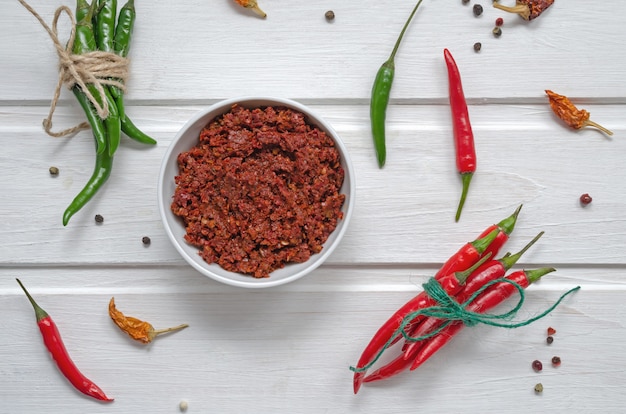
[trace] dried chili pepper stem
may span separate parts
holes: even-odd
[[[545,90],[545,92],[548,96],[550,106],[554,113],[569,126],[575,129],[580,129],[587,126],[596,128],[608,135],[612,136],[613,132],[589,119],[590,113],[583,109],[579,109],[572,103],[570,99],[563,95],[557,94],[550,90]]]
[[[265,18],[267,15],[258,5],[256,0],[235,0],[238,4],[245,8],[251,9],[254,12],[259,16],[263,18]]]
[[[157,330],[149,323],[130,316],[126,316],[115,307],[114,297],[110,299],[109,306],[109,315],[116,325],[125,332],[132,338],[143,343],[150,343],[159,335],[183,329],[189,326],[188,324],[183,324],[173,327]]]
[[[525,20],[531,20],[536,18],[555,2],[552,0],[516,0],[516,5],[511,7],[501,5],[496,1],[493,2],[493,7],[504,11],[517,14]]]

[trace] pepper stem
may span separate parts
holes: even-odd
[[[189,326],[188,324],[182,324],[177,326],[163,329],[155,330],[154,330],[149,333],[150,339],[151,340],[155,338],[156,336],[167,333],[175,331],[181,330]]]
[[[471,179],[472,179],[473,175],[472,173],[462,173],[462,183],[463,187],[461,196],[454,221],[458,222],[460,218],[461,212],[465,202],[467,195]]]
[[[526,276],[529,282],[529,284],[531,284],[539,280],[540,278],[549,273],[556,271],[557,270],[553,268],[549,268],[545,267],[547,268],[542,268],[531,270],[525,271]]]
[[[267,14],[259,7],[256,1],[257,0],[250,0],[245,7],[250,9],[254,12],[259,16],[263,18],[266,18]]]
[[[481,238],[475,240],[471,243],[478,253],[480,254],[484,253],[497,237],[500,232],[501,231],[496,228],[485,236]]]
[[[534,238],[523,248],[517,253],[512,255],[508,254],[501,258],[500,260],[506,270],[510,269],[529,248],[536,243],[536,241],[545,233],[542,231]]]
[[[22,288],[33,307],[35,311],[36,317],[37,322],[39,322],[43,319],[49,316],[35,301],[24,286],[20,280],[16,278],[17,281],[21,288]]]
[[[516,224],[518,216],[523,205],[521,204],[515,211],[512,215],[500,221],[497,225],[500,230],[504,232],[507,236],[512,233]]]
[[[512,7],[500,5],[498,2],[494,2],[493,7],[504,11],[517,14],[521,16],[524,20],[529,20],[530,16],[531,10],[529,6],[525,4],[518,4]]]
[[[600,130],[606,134],[610,136],[614,135],[613,134],[613,132],[602,126],[590,120],[586,120],[583,124],[586,126],[589,126],[594,127]]]
[[[492,255],[491,253],[488,253],[482,257],[473,265],[469,268],[463,271],[457,272],[455,274],[456,278],[460,284],[464,284],[467,279],[471,274],[488,260]]]
[[[398,49],[405,32],[409,25],[418,8],[422,2],[422,0],[419,0],[412,11],[412,12],[407,20],[404,25],[396,42],[388,60],[388,62],[393,62]]]

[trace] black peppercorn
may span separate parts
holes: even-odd
[[[473,7],[473,12],[475,16],[480,16],[483,12],[483,7],[479,4],[475,4]]]
[[[470,0],[462,0],[463,5],[464,4],[468,4]]]
[[[552,344],[554,340],[555,339],[551,336],[548,336],[546,339],[547,344]]]
[[[335,16],[334,12],[331,10],[330,10],[325,13],[325,17],[327,21],[331,21],[334,20]]]
[[[551,361],[553,366],[559,366],[561,364],[561,360],[560,357],[556,356],[554,356]]]
[[[144,236],[142,239],[142,243],[147,246],[148,245],[150,245],[151,241],[151,240],[148,236]]]
[[[482,44],[479,42],[475,42],[477,43],[474,43],[473,47],[475,52],[479,52],[481,50]]]
[[[103,223],[104,219],[102,215],[98,214],[96,214],[95,217],[95,222],[101,224],[99,223]]]

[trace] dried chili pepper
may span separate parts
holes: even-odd
[[[178,326],[164,329],[157,330],[149,323],[130,316],[126,316],[115,307],[114,298],[111,298],[109,305],[109,315],[116,325],[125,332],[132,338],[143,343],[150,343],[156,336],[186,328],[188,324],[182,324]]]
[[[516,5],[512,7],[504,6],[500,5],[497,1],[493,1],[493,7],[504,11],[517,14],[526,20],[532,20],[536,18],[554,3],[554,0],[516,0]]]
[[[19,279],[16,279],[21,288],[22,288],[35,311],[37,323],[40,329],[44,343],[62,373],[77,390],[89,396],[102,401],[113,401],[113,399],[108,398],[102,390],[94,383],[82,374],[71,359],[65,347],[60,334],[56,325],[49,315],[36,303]]]
[[[448,72],[449,84],[449,99],[453,120],[453,128],[456,153],[456,162],[457,168],[462,178],[462,193],[455,217],[455,221],[459,220],[463,206],[465,202],[471,180],[476,169],[476,156],[473,133],[470,121],[468,109],[463,90],[460,73],[455,61],[448,49],[444,49],[444,57]]]
[[[245,8],[251,9],[254,12],[261,17],[264,18],[268,15],[261,9],[259,7],[256,0],[235,0],[236,3]]]
[[[570,99],[565,96],[557,94],[549,90],[545,90],[546,94],[548,95],[550,106],[554,113],[569,126],[575,129],[580,129],[586,126],[594,127],[600,130],[610,136],[613,135],[613,132],[590,120],[589,121],[590,113],[583,109],[579,109],[572,103]]]

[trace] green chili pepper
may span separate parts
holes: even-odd
[[[136,13],[134,5],[134,0],[128,0],[120,10],[117,25],[115,29],[114,42],[113,46],[114,50],[119,56],[126,57],[128,54],[130,47],[130,40],[132,33],[136,16]]]
[[[91,4],[86,0],[77,0],[77,2],[75,16],[76,22],[81,21],[84,19],[91,9]]]
[[[91,102],[78,86],[76,86],[71,89],[85,113],[88,121],[91,127],[96,144],[96,153],[100,154],[106,149],[107,133],[103,122]]]
[[[122,57],[127,57],[130,49],[130,41],[136,17],[136,13],[134,5],[134,0],[128,0],[120,10],[114,36],[113,49],[115,53]],[[158,142],[140,130],[131,120],[126,114],[124,108],[124,96],[122,91],[117,88],[112,88],[112,94],[114,97],[119,113],[124,115],[121,118],[121,129],[128,137],[144,144],[154,145]]]
[[[113,157],[108,149],[96,155],[96,162],[92,175],[84,187],[72,201],[63,214],[63,225],[66,226],[73,215],[86,205],[108,179],[112,169]]]
[[[94,0],[88,12],[84,16],[81,12],[81,20],[77,22],[73,50],[73,54],[82,54],[97,50],[96,39],[94,33],[92,20],[98,3]],[[107,102],[109,114],[104,121],[106,126],[109,144],[108,149],[111,155],[114,153],[119,145],[121,132],[121,123],[117,107],[108,89],[104,88],[105,95]],[[102,105],[100,95],[94,85],[87,85],[88,90],[96,99],[99,104]]]
[[[117,0],[99,0],[98,9],[95,19],[95,25],[94,30],[97,42],[97,45],[100,51],[109,52],[113,51],[117,6]]]
[[[371,125],[377,159],[379,168],[383,168],[386,158],[385,127],[386,111],[395,72],[395,63],[394,59],[404,34],[408,26],[422,1],[423,0],[419,0],[406,22],[397,40],[390,56],[381,66],[377,73],[372,89],[370,105],[370,111]]]
[[[98,155],[105,150],[107,137],[106,134],[106,130],[97,112],[87,97],[79,87],[75,86],[72,90],[78,101],[85,113],[92,130],[93,135],[96,142],[96,151]],[[77,0],[76,11],[75,16],[77,21],[83,22],[85,18],[89,18],[92,7],[87,0]]]
[[[154,145],[158,142],[146,134],[137,127],[134,124],[128,116],[125,116],[121,122],[121,126],[122,130],[126,135],[134,140],[144,144]]]
[[[63,216],[63,226],[67,225],[71,217],[83,207],[90,200],[109,177],[112,169],[113,153],[110,149],[111,141],[111,133],[108,129],[109,123],[101,119],[97,114],[91,113],[93,106],[81,89],[76,85],[74,92],[81,106],[90,110],[84,109],[91,124],[95,139],[97,151],[94,171],[87,183],[66,209]],[[93,31],[92,20],[96,4],[95,0],[87,10],[85,0],[77,0],[77,14],[80,18],[76,26],[75,39],[73,47],[73,53],[82,54],[96,49],[96,43]],[[101,99],[94,85],[87,85],[90,91],[100,104]],[[110,118],[112,114],[117,115],[116,105],[110,97],[109,106]],[[117,128],[121,130],[119,118],[117,116]],[[98,147],[102,146],[100,140],[105,144],[100,152]],[[96,120],[91,119],[93,114]]]

